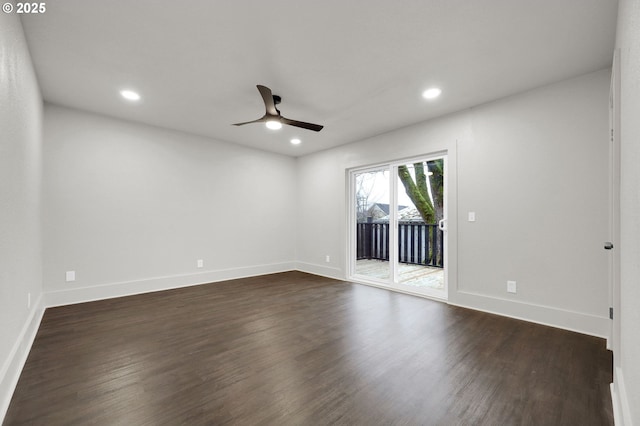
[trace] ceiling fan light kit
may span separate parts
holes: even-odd
[[[273,95],[271,89],[262,85],[257,85],[258,90],[262,96],[266,111],[264,116],[256,120],[233,124],[236,126],[240,126],[253,123],[264,122],[269,129],[277,130],[281,128],[283,124],[306,129],[318,132],[324,127],[321,125],[294,120],[289,119],[284,117],[276,107],[281,101],[281,96]]]
[[[271,119],[271,120],[266,121],[265,126],[266,124],[266,127],[272,130],[278,130],[282,128],[282,123],[278,120]]]

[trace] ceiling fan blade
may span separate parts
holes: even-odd
[[[284,125],[285,124],[306,129],[318,132],[323,129],[324,126],[316,124],[303,122],[294,120],[291,120],[284,117],[281,117],[281,121]]]
[[[266,115],[261,118],[256,120],[245,122],[238,123],[232,124],[236,126],[241,126],[247,124],[262,122],[265,122],[267,118],[267,116]]]
[[[279,112],[276,107],[271,89],[265,86],[257,85],[257,87],[263,99],[265,106],[267,114],[274,116],[279,116]]]

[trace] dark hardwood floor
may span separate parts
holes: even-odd
[[[297,272],[290,272],[50,309],[47,310],[3,424],[8,425],[176,425],[180,424],[299,425],[613,425],[609,386],[611,379],[611,357],[602,339],[447,305],[424,299]]]

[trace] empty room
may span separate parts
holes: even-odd
[[[212,2],[58,0],[30,3],[6,0],[0,14],[0,423],[4,425],[218,425],[640,425],[640,73],[640,0],[323,1]]]

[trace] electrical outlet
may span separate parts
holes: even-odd
[[[475,222],[476,218],[475,212],[468,212],[468,221],[471,222]]]
[[[72,282],[76,280],[76,275],[75,271],[66,271],[66,281],[68,282]]]
[[[326,263],[330,263],[330,255],[326,255],[325,260]]]
[[[198,259],[197,262],[197,268],[202,268],[203,266],[203,259]]]
[[[512,293],[517,293],[517,286],[516,281],[507,281],[507,292]]]

